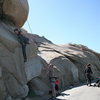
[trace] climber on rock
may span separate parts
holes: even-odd
[[[22,51],[24,59],[24,63],[25,62],[27,61],[26,50],[26,45],[29,44],[30,44],[30,42],[29,38],[28,38],[23,35],[22,36],[22,31],[21,30],[16,28],[14,31],[15,34],[16,32],[18,40],[22,47]]]

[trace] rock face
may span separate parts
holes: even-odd
[[[7,30],[6,29],[7,25],[2,22],[1,21],[0,28],[1,32],[0,33],[0,53],[1,51],[0,56],[0,72],[1,70],[0,75],[1,73],[0,80],[1,83],[0,84],[1,89],[0,88],[0,93],[3,93],[1,94],[0,95],[0,100],[4,100],[5,97],[10,96],[14,98],[22,98],[26,96],[27,96],[28,90],[27,81],[26,77],[25,68],[23,60],[22,52],[21,47],[17,40],[16,41],[16,36],[12,33]],[[32,49],[34,53],[33,53],[32,57],[36,55],[37,54],[36,51],[37,53],[37,48],[34,42],[30,44],[30,48],[28,45],[27,49],[28,48],[27,52],[29,52],[28,59],[32,51],[30,52],[30,49],[34,47],[34,49]],[[7,90],[9,92],[9,96],[7,92]],[[1,87],[2,84],[3,87]],[[11,26],[10,28],[12,28]],[[2,98],[4,99],[1,99]]]
[[[56,45],[51,42],[44,37],[41,37],[37,35],[33,34],[27,34],[27,32],[22,35],[24,35],[32,40],[32,44],[27,45],[26,54],[27,52],[28,61],[24,64],[23,57],[21,47],[21,45],[19,44],[16,36],[12,31],[14,27],[10,25],[9,24],[10,30],[7,29],[9,23],[7,24],[1,21],[0,28],[1,32],[0,33],[0,79],[0,100],[18,100],[23,98],[27,96],[28,98],[28,92],[33,92],[35,96],[41,96],[48,95],[48,91],[50,90],[50,84],[48,79],[47,72],[46,68],[48,63],[51,63],[57,67],[54,72],[55,76],[58,76],[60,80],[60,89],[63,89],[70,86],[79,84],[83,82],[85,82],[84,70],[87,63],[91,63],[92,65],[93,75],[93,79],[97,78],[100,74],[100,54],[93,51],[86,47],[82,45],[71,44],[61,45]]]
[[[23,26],[23,25],[25,22],[28,16],[29,9],[27,0],[0,0],[0,9],[1,7],[0,12],[1,16],[8,21],[12,23],[16,26],[19,27]]]
[[[16,36],[13,32],[16,26],[21,27],[24,23],[27,18],[28,10],[28,5],[26,0],[20,0],[22,4],[22,6],[18,4],[19,0],[2,0],[0,2],[0,8],[4,8],[0,10],[0,39],[0,100],[23,100],[23,98],[29,98],[29,92],[33,93],[34,94],[30,96],[47,96],[50,89],[50,84],[48,78],[47,71],[48,73],[47,67],[47,63],[51,63],[56,66],[55,70],[54,71],[55,76],[58,76],[60,81],[60,89],[64,89],[66,87],[79,84],[83,82],[85,82],[84,70],[87,63],[91,63],[92,65],[93,75],[93,79],[97,78],[100,74],[100,54],[93,51],[86,47],[82,45],[71,44],[61,45],[57,45],[48,40],[44,37],[41,37],[35,34],[28,34],[27,31],[23,31],[25,36],[32,40],[30,44],[28,46],[27,44],[26,52],[28,60],[26,63],[24,63],[21,45],[20,45]],[[22,7],[25,8],[25,10],[26,14],[23,14],[23,12]]]

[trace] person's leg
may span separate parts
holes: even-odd
[[[52,90],[51,88],[52,92],[52,96],[55,100],[56,96],[55,84],[53,81],[51,84],[52,86]]]
[[[91,85],[91,79],[90,77],[89,81],[90,87]]]
[[[60,95],[59,87],[57,83],[55,86],[55,90],[57,91],[56,94],[59,95]]]
[[[87,87],[89,84],[89,79],[87,77]]]
[[[86,75],[86,79],[87,85],[88,87],[89,82],[88,75]]]
[[[89,74],[88,78],[90,86],[91,86],[91,76]]]
[[[56,83],[55,88],[55,90],[58,91],[58,85]]]
[[[26,45],[22,45],[22,51],[24,59],[24,63],[25,62],[27,61],[26,50]]]

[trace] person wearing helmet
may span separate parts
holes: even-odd
[[[26,50],[26,45],[30,43],[29,40],[29,38],[28,38],[23,35],[22,34],[21,30],[20,29],[16,29],[15,28],[14,33],[18,34],[17,35],[18,40],[22,47],[22,51],[24,59],[24,63],[25,62],[27,61]]]

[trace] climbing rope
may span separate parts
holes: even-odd
[[[24,15],[27,16],[25,11],[22,5],[22,2],[19,0],[19,4],[23,9]],[[31,33],[33,33],[29,22],[27,18],[27,22],[26,20],[28,26]],[[13,30],[15,29],[12,30],[10,26],[8,25],[8,29],[6,26],[6,28],[9,32],[14,33]],[[8,24],[7,22],[4,21],[3,18],[1,20],[3,23]],[[3,17],[3,12],[2,11],[2,15]],[[13,26],[15,25],[13,24],[12,22]],[[16,26],[15,28],[17,28]],[[11,30],[10,31],[10,29],[11,29]]]
[[[24,15],[27,16],[25,11],[22,5],[22,2],[19,0],[19,4],[23,9]],[[32,33],[32,30],[29,22],[28,19],[26,21],[31,33]]]

